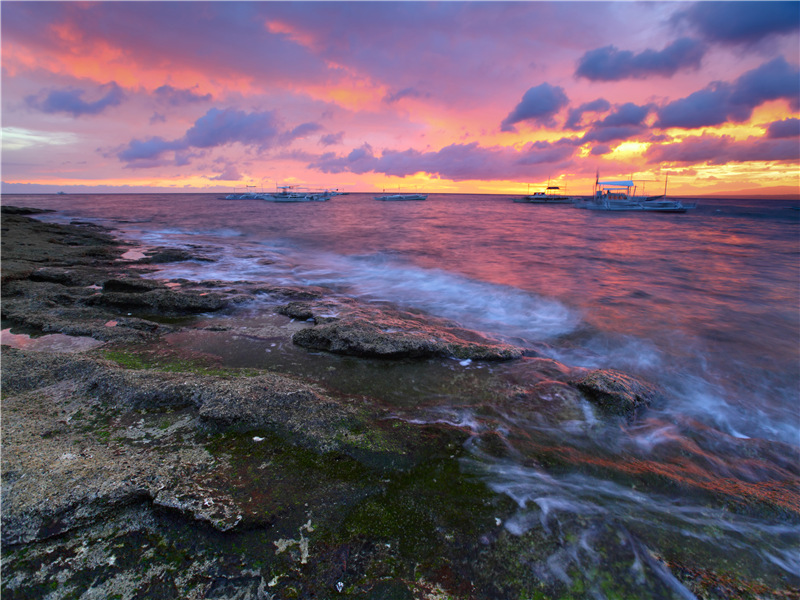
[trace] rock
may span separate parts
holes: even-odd
[[[37,282],[42,282],[55,283],[67,286],[74,286],[85,285],[85,280],[73,270],[69,269],[53,267],[44,267],[35,270],[29,275],[30,280]]]
[[[318,300],[327,296],[330,292],[322,288],[314,286],[298,287],[258,284],[252,287],[252,293],[257,294],[265,294],[271,296],[295,300]]]
[[[147,256],[135,262],[142,264],[156,264],[176,262],[192,261],[213,262],[209,259],[204,257],[200,257],[186,250],[170,248],[160,248],[147,252]]]
[[[103,284],[102,288],[104,292],[139,293],[147,292],[158,289],[165,289],[165,285],[160,281],[129,277],[106,280]]]
[[[631,418],[639,411],[661,397],[662,393],[657,387],[649,383],[622,372],[608,369],[598,369],[589,372],[569,382],[587,396],[585,397],[606,412]]]
[[[30,215],[46,213],[55,212],[55,211],[47,209],[41,209],[25,207],[7,206],[3,205],[0,209],[1,214],[20,215]]]
[[[462,359],[487,360],[510,360],[523,357],[523,350],[513,346],[487,341],[483,343],[463,340],[449,332],[428,328],[423,330],[385,327],[378,323],[348,319],[333,322],[298,331],[293,336],[293,342],[307,348],[363,357],[402,358],[454,357]]]
[[[280,306],[276,310],[276,312],[295,319],[304,321],[313,319],[313,313],[310,306],[307,302],[295,301],[296,302],[291,302],[286,305]]]
[[[486,360],[509,360],[519,358],[524,355],[524,349],[484,338],[475,332],[460,328],[457,324],[430,316],[402,311],[389,305],[367,305],[344,299],[324,299],[317,302],[291,302],[277,310],[282,313],[303,320],[313,320],[317,325],[296,332],[292,338],[294,343],[306,348],[362,357],[405,358],[454,357],[461,359]]]
[[[96,305],[114,307],[121,309],[149,309],[165,313],[196,313],[217,311],[227,306],[227,301],[222,295],[214,293],[177,292],[167,289],[157,289],[144,292],[140,291],[131,293],[119,292],[105,292],[87,299],[88,305]]]

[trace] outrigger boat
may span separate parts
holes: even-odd
[[[231,200],[254,199],[259,199],[259,192],[254,191],[256,186],[246,186],[245,191],[243,192],[237,192],[236,188],[234,188],[234,193],[227,195],[224,199]]]
[[[315,192],[313,191],[302,191],[293,186],[285,185],[287,186],[278,186],[278,190],[274,193],[263,193],[256,195],[260,199],[273,202],[309,202],[316,201],[320,202],[329,200],[335,194],[328,191]]]
[[[512,201],[519,203],[554,204],[573,204],[577,198],[561,194],[559,186],[551,186],[548,181],[548,185],[544,191],[538,192],[524,196],[520,198],[516,198]]]
[[[644,211],[655,212],[684,213],[688,210],[696,208],[696,204],[684,204],[677,200],[670,200],[666,198],[666,181],[664,194],[652,196],[636,195],[636,183],[632,180],[600,181],[596,179],[594,194],[588,201],[581,203],[579,207],[591,210],[616,211]]]
[[[393,195],[378,196],[374,197],[375,200],[386,201],[419,201],[426,200],[428,195],[426,194],[391,194]]]

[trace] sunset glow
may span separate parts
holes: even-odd
[[[3,192],[171,190],[222,191],[247,184],[271,187],[286,180],[351,191],[420,187],[430,192],[517,193],[555,178],[577,193],[590,194],[595,175],[663,180],[668,176],[671,193],[686,195],[751,190],[778,195],[800,192],[800,10],[797,2],[590,2],[259,2],[99,3],[3,1],[2,6]]]

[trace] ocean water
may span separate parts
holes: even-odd
[[[751,504],[767,500],[797,517],[800,512],[798,481],[800,442],[800,202],[787,200],[701,199],[698,208],[685,214],[612,213],[513,203],[509,195],[430,195],[426,202],[377,202],[369,194],[350,194],[322,203],[275,204],[256,200],[225,201],[214,194],[76,195],[59,196],[3,196],[3,204],[55,209],[41,219],[60,222],[89,221],[114,228],[120,236],[146,246],[188,247],[214,261],[165,264],[157,277],[262,281],[325,286],[344,296],[392,302],[451,319],[490,337],[530,347],[568,367],[602,367],[623,370],[661,385],[670,399],[632,424],[608,424],[587,405],[563,419],[543,419],[533,411],[495,410],[489,417],[454,392],[403,414],[405,419],[448,421],[475,432],[464,468],[475,472],[497,491],[515,500],[520,510],[504,526],[514,534],[576,527],[574,545],[540,566],[542,578],[564,579],[567,567],[588,572],[594,552],[587,540],[600,522],[609,523],[644,556],[653,557],[666,543],[690,545],[710,563],[734,564],[748,577],[773,577],[799,586],[800,560],[797,520],[765,510],[731,510],[708,495],[744,499]],[[512,452],[501,461],[483,450],[481,433],[499,433]],[[530,459],[550,453],[576,468],[546,469]],[[679,597],[693,597],[663,568],[662,583]],[[489,371],[506,368],[471,363],[458,368]]]

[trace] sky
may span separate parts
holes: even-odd
[[[575,194],[591,194],[595,179],[639,179],[646,192],[697,195],[752,190],[774,193],[800,192],[800,2],[191,2],[0,2],[2,69],[2,192],[211,192],[296,185],[356,192],[388,190],[466,193],[526,193],[556,184]]]

